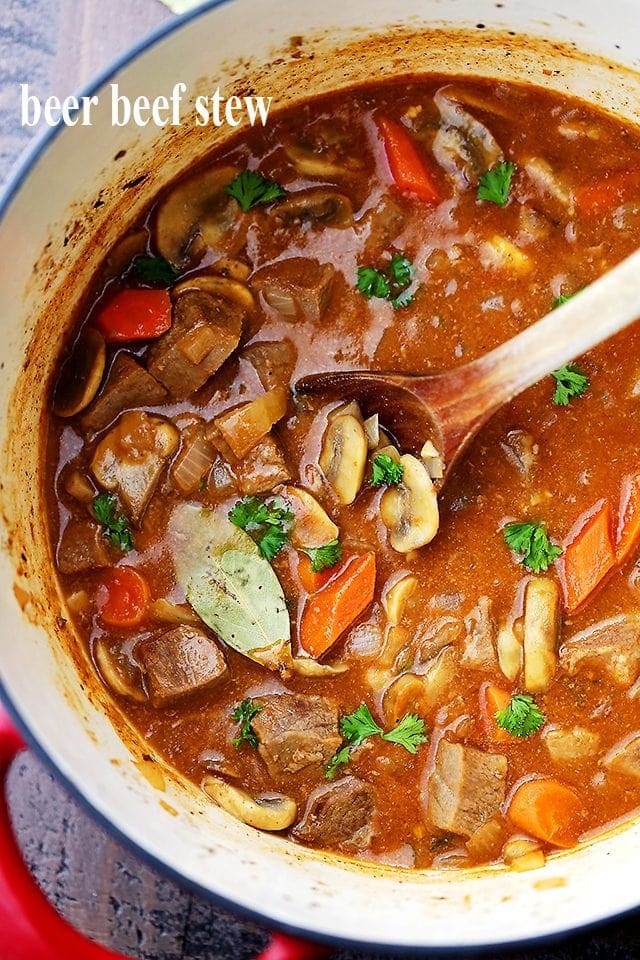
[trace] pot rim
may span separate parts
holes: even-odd
[[[347,938],[272,919],[269,915],[242,905],[188,877],[143,846],[142,842],[125,832],[91,802],[81,785],[64,773],[57,762],[31,730],[28,722],[15,705],[5,684],[0,680],[0,698],[28,747],[90,816],[110,835],[145,863],[193,893],[241,918],[249,920],[264,928],[278,931],[296,938],[304,938],[339,948],[376,951],[391,955],[402,949],[402,956],[422,956],[447,957],[458,956],[462,950],[467,956],[482,957],[496,950],[531,949],[558,942],[570,936],[597,930],[614,920],[632,917],[640,913],[640,898],[637,906],[604,914],[582,924],[564,926],[543,935],[507,940],[498,940],[472,946],[457,942],[441,946],[409,945]],[[215,9],[230,4],[234,0],[204,0],[196,8],[178,16],[171,16],[113,59],[74,94],[78,98],[91,96],[141,55],[188,24]],[[12,202],[33,168],[46,153],[66,125],[61,120],[52,127],[45,127],[22,152],[12,166],[0,193],[0,226]]]

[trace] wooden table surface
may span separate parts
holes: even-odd
[[[264,944],[267,935],[255,927],[219,911],[144,865],[129,851],[107,835],[34,757],[25,755],[16,762],[10,776],[10,797],[16,830],[29,865],[52,902],[74,924],[95,939],[130,956],[147,960],[247,960]],[[156,0],[0,0],[0,181],[29,139],[29,133],[19,128],[18,83],[27,81],[39,96],[69,94],[129,44],[172,14]],[[634,918],[601,928],[597,933],[573,938],[541,950],[510,955],[516,960],[633,960],[640,957],[640,923]],[[342,953],[342,960],[374,960],[361,954]]]

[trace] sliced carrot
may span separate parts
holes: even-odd
[[[386,154],[393,180],[399,189],[415,194],[419,198],[430,203],[437,203],[441,200],[440,191],[433,175],[428,169],[413,140],[407,131],[398,123],[386,117],[379,117],[378,127],[382,136]]]
[[[342,570],[317,592],[306,599],[301,618],[299,634],[300,644],[307,653],[316,658],[322,656],[338,639],[342,634],[370,604],[374,596],[376,569],[375,553],[369,552],[362,555],[352,557],[346,561]]]
[[[145,618],[150,599],[150,590],[146,578],[137,570],[127,565],[108,569],[103,577],[98,596],[98,603],[101,621],[106,625],[124,628],[136,627]]]
[[[310,558],[304,554],[298,554],[297,567],[297,572],[298,578],[304,590],[309,594],[314,594],[326,585],[339,571],[344,564],[339,563],[334,566],[318,572],[312,571],[312,564]]]
[[[566,608],[570,611],[575,610],[593,591],[615,565],[616,559],[611,536],[611,509],[607,500],[601,500],[581,517],[573,528],[574,533],[564,551],[563,561],[560,570]]]
[[[585,813],[584,805],[578,795],[570,788],[561,782],[551,778],[537,778],[522,783],[513,794],[507,813],[514,825],[536,838],[559,847],[568,848],[576,844],[583,825]]]
[[[511,694],[503,689],[489,683],[481,685],[480,692],[480,713],[482,726],[485,733],[493,742],[503,742],[511,739],[509,733],[504,729],[498,726],[495,716],[497,712],[506,708],[511,703]]]
[[[171,298],[166,290],[144,289],[123,289],[109,300],[96,318],[95,325],[107,342],[133,341],[158,337],[170,328],[172,320]]]
[[[616,542],[616,559],[618,564],[622,563],[637,545],[640,538],[640,475],[626,477],[622,484],[619,512],[619,518]]]
[[[576,191],[576,204],[581,213],[595,215],[605,213],[628,199],[640,198],[640,171],[626,169],[609,172],[596,182],[583,186]]]

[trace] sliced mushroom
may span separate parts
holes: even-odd
[[[275,205],[270,212],[271,216],[287,224],[308,222],[319,223],[339,228],[345,228],[353,225],[353,209],[350,199],[346,196],[329,188],[318,187],[293,193],[285,200]]]
[[[380,444],[380,437],[379,418],[378,414],[374,414],[364,421],[363,426],[369,450],[376,450]]]
[[[210,273],[202,273],[191,276],[175,285],[172,292],[174,298],[188,292],[199,291],[231,301],[246,310],[251,310],[255,305],[255,300],[249,288],[243,283],[237,280]]]
[[[523,650],[522,641],[516,632],[515,629],[507,625],[503,625],[498,631],[496,642],[496,646],[499,666],[506,678],[513,682],[519,674],[522,667]]]
[[[212,268],[216,273],[240,282],[245,282],[249,277],[251,273],[251,267],[243,261],[232,257],[222,256],[215,261]]]
[[[389,532],[389,542],[396,551],[406,553],[424,546],[431,542],[437,533],[439,525],[439,514],[436,491],[431,479],[423,463],[415,457],[407,453],[399,459],[404,468],[402,480],[397,486],[390,487],[383,493],[380,504],[380,511],[382,519]]]
[[[220,167],[202,171],[182,181],[168,193],[158,206],[155,224],[155,239],[158,252],[176,267],[183,268],[203,254],[206,248],[216,248],[221,240],[231,229],[238,218],[238,206],[235,200],[225,193],[224,188],[231,182],[238,172],[235,167]]]
[[[141,702],[147,700],[142,688],[142,674],[131,664],[126,669],[119,659],[115,658],[103,640],[98,640],[95,644],[93,649],[94,659],[100,674],[106,685],[119,695]]]
[[[454,92],[451,87],[443,87],[433,96],[441,117],[441,125],[433,144],[433,154],[439,165],[458,182],[461,187],[477,184],[481,176],[504,156],[499,145],[487,127],[467,112],[453,96]]]
[[[354,501],[363,483],[367,459],[368,449],[367,441],[363,426],[360,420],[352,413],[338,415],[330,420],[324,435],[319,464],[328,482],[332,487],[341,503],[347,505]]]
[[[219,806],[242,822],[257,829],[269,831],[282,831],[292,825],[297,815],[297,805],[291,798],[281,795],[275,795],[255,799],[243,790],[233,786],[218,777],[207,775],[203,780],[202,785],[204,790]]]
[[[526,161],[523,166],[529,179],[537,189],[541,198],[545,196],[556,201],[560,209],[564,210],[570,217],[575,213],[575,198],[573,192],[565,182],[563,178],[553,170],[551,166],[544,158],[534,157]],[[559,211],[553,208],[548,211],[552,214]]]
[[[347,672],[350,667],[346,664],[340,664],[336,665],[324,664],[310,658],[304,657],[293,657],[291,666],[294,672],[301,676],[311,678],[318,678],[337,675]]]
[[[329,178],[344,175],[345,170],[342,165],[329,159],[328,155],[318,151],[317,146],[289,141],[284,146],[285,152],[298,171],[307,176],[315,176]]]
[[[524,654],[524,689],[531,693],[543,691],[549,686],[556,670],[558,659],[558,645],[560,626],[560,592],[556,581],[545,577],[534,577],[527,583],[525,594],[523,646]]]
[[[313,548],[320,547],[337,539],[339,532],[338,528],[315,498],[307,491],[301,488],[290,486],[284,486],[280,492],[282,496],[290,505],[295,515],[295,522],[291,535],[292,545],[297,548]]]
[[[382,598],[382,604],[386,614],[388,622],[392,626],[399,626],[403,613],[407,603],[416,590],[418,582],[416,577],[410,574],[406,574],[394,582],[383,591]]]
[[[429,714],[441,703],[443,698],[455,683],[457,663],[457,656],[453,647],[447,646],[428,664],[426,671],[420,674],[411,672],[405,673],[393,681],[384,694],[383,709],[388,725],[395,725],[408,713]]]
[[[427,440],[423,446],[420,453],[421,458],[424,463],[428,473],[432,479],[442,479],[444,475],[444,467],[443,458],[431,440]]]
[[[350,136],[332,126],[324,124],[314,126],[306,132],[304,139],[295,141],[290,139],[284,143],[284,150],[298,172],[307,176],[330,178],[344,175],[351,171],[362,168],[362,160],[356,154],[355,145]]]
[[[54,401],[54,411],[58,416],[65,417],[73,416],[88,406],[97,394],[104,373],[106,360],[106,348],[104,339],[98,331],[91,327],[85,327],[75,343],[71,353],[63,365],[56,386]]]
[[[554,728],[543,731],[542,738],[548,750],[552,760],[559,763],[565,763],[593,756],[598,753],[600,744],[600,737],[598,733],[579,726],[568,729]]]
[[[148,230],[143,229],[127,234],[112,247],[106,256],[101,273],[102,282],[106,282],[120,276],[136,257],[145,253],[149,237]]]

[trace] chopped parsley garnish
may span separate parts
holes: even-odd
[[[131,266],[130,275],[137,281],[154,286],[170,286],[179,278],[180,272],[162,256],[137,256]]]
[[[296,516],[289,506],[279,496],[267,501],[254,496],[248,496],[238,501],[229,512],[229,518],[233,524],[243,529],[251,535],[256,542],[261,553],[266,559],[271,560],[277,555],[287,542]]]
[[[480,178],[477,193],[477,199],[492,202],[502,207],[506,205],[508,201],[512,178],[516,169],[516,165],[509,161],[501,161],[492,168],[484,173]]]
[[[286,192],[282,186],[275,181],[267,179],[255,171],[245,170],[238,174],[224,189],[227,194],[237,200],[243,212],[247,212],[256,205],[269,203],[285,196]]]
[[[263,709],[262,705],[256,704],[250,699],[245,699],[240,703],[232,714],[232,718],[235,722],[240,724],[240,728],[238,736],[231,741],[236,748],[240,748],[244,742],[248,743],[252,748],[257,748],[259,744],[258,738],[252,726],[252,722],[255,716]]]
[[[582,396],[586,391],[590,384],[589,377],[575,364],[569,364],[551,373],[551,376],[556,380],[556,385],[553,397],[553,404],[564,406],[568,405],[571,399]]]
[[[373,459],[372,468],[371,484],[374,486],[386,485],[391,486],[399,484],[402,480],[404,472],[404,466],[394,460],[388,454],[379,454]]]
[[[561,306],[570,301],[576,294],[571,294],[567,295],[561,294],[555,298],[552,305],[552,309],[556,309]]]
[[[504,539],[508,546],[515,552],[522,555],[522,564],[535,573],[544,572],[562,553],[561,548],[551,543],[542,522],[515,522],[506,525],[503,530]]]
[[[507,707],[494,713],[497,726],[505,730],[512,736],[524,738],[533,735],[542,727],[546,718],[535,702],[534,698],[529,694],[515,694]]]
[[[338,539],[335,539],[320,547],[301,549],[301,552],[308,556],[311,562],[311,568],[313,572],[321,572],[336,565],[342,558],[343,552],[343,548]]]
[[[382,270],[372,267],[359,267],[357,277],[357,288],[367,299],[376,298],[389,300],[394,308],[402,308],[407,306],[414,300],[415,290],[410,290],[414,277],[414,268],[411,262],[404,254],[396,253]]]
[[[403,746],[409,753],[415,754],[420,744],[428,741],[423,720],[414,714],[407,714],[390,732],[384,733],[383,729],[374,719],[368,706],[362,702],[353,712],[342,717],[340,724],[341,733],[348,743],[339,748],[325,768],[325,776],[329,781],[334,779],[340,767],[349,763],[351,750],[361,745],[367,738],[379,735],[383,740]]]
[[[414,714],[407,714],[397,725],[396,727],[387,733],[382,734],[383,740],[401,745],[410,753],[415,754],[420,744],[427,742],[428,738],[425,733],[425,725],[423,719]]]
[[[116,495],[109,493],[101,493],[94,498],[92,506],[95,517],[105,528],[104,533],[107,539],[115,546],[124,552],[130,552],[134,546],[130,527],[126,516],[117,512],[118,503]]]
[[[372,715],[369,708],[366,704],[362,703],[356,710],[342,718],[340,722],[340,729],[343,735],[353,747],[359,746],[365,739],[371,736],[383,733],[383,729],[377,724]]]

